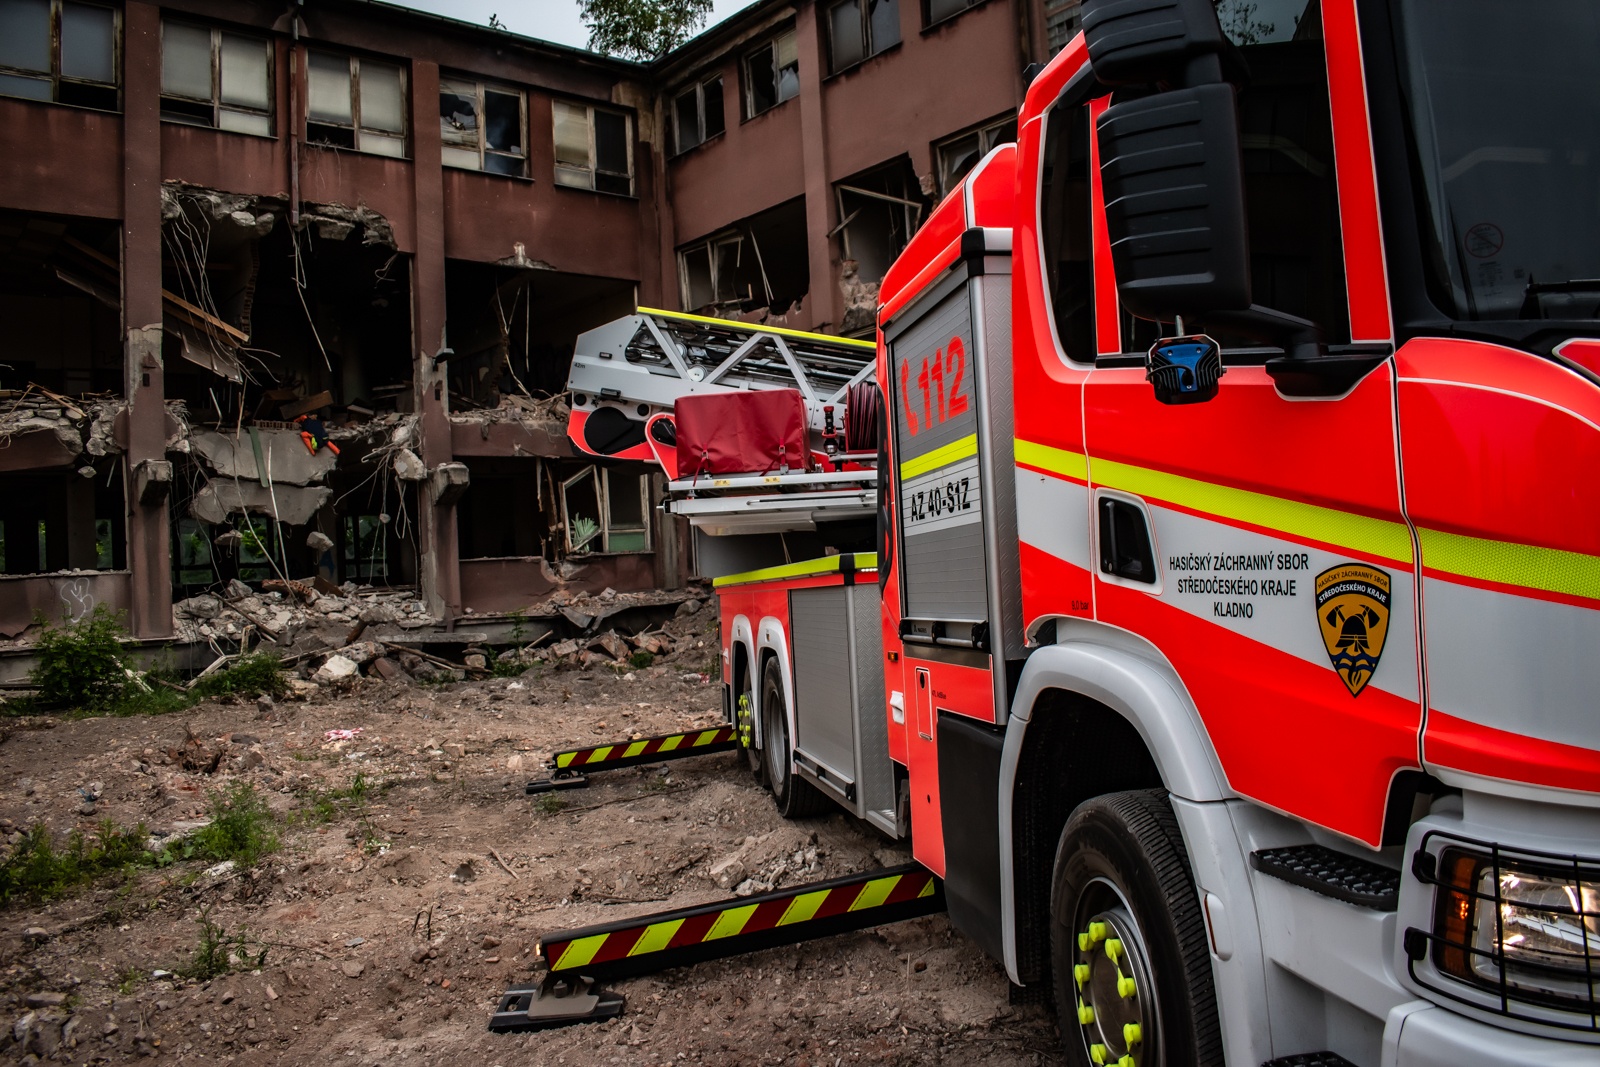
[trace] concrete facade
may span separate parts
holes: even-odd
[[[268,576],[414,585],[438,618],[511,611],[563,584],[620,589],[680,582],[690,569],[683,542],[650,507],[660,492],[647,472],[622,465],[584,491],[586,467],[562,434],[558,395],[575,335],[643,304],[832,332],[869,331],[877,281],[868,267],[896,251],[942,192],[957,138],[997,136],[1022,99],[1026,65],[1046,58],[1045,6],[1035,0],[984,0],[967,6],[900,0],[860,26],[867,58],[841,63],[857,2],[760,2],[651,65],[628,63],[364,0],[54,4],[54,20],[66,6],[112,12],[115,74],[115,108],[75,106],[79,89],[53,20],[46,69],[22,69],[35,99],[0,98],[0,308],[29,322],[0,360],[0,636],[17,636],[35,613],[76,617],[60,587],[82,577],[94,600],[125,610],[138,637],[170,634],[172,601],[212,582]],[[224,475],[190,444],[199,430],[226,433],[267,461],[230,499],[263,499],[219,524],[195,520],[194,501]],[[322,421],[342,452],[321,474],[266,471],[301,409]],[[181,91],[172,26],[212,37],[212,99]],[[580,505],[615,521],[617,552],[569,551]],[[763,49],[794,63],[781,102],[757,109]],[[720,75],[721,131],[701,89],[702,129],[682,132],[682,96]],[[591,187],[555,137],[587,113]],[[718,284],[705,290],[694,271],[720,240]],[[398,76],[402,129],[376,117]],[[330,96],[328,70],[349,60],[350,97]],[[292,496],[315,514],[303,528],[275,522],[289,507]],[[619,117],[630,174],[616,172]],[[475,151],[481,170],[457,165]]]

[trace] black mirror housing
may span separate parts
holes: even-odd
[[[1082,26],[1091,62],[1097,79],[1108,86],[1176,81],[1193,60],[1226,52],[1230,46],[1221,29],[1211,0],[1085,0],[1082,12]]]
[[[1250,308],[1251,294],[1241,146],[1232,85],[1220,83],[1170,91],[1115,103],[1100,116],[1097,126],[1107,227],[1120,300],[1133,315],[1157,320]]]

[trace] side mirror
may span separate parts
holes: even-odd
[[[1164,81],[1191,84],[1219,79],[1221,57],[1232,47],[1222,32],[1211,0],[1087,0],[1082,6],[1082,25],[1090,60],[1097,80],[1106,85],[1144,84]]]
[[[1113,103],[1099,118],[1097,125],[1106,220],[1119,296],[1131,314],[1155,320],[1250,308],[1251,294],[1242,160],[1233,86],[1216,82]]]

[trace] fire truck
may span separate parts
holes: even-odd
[[[838,895],[908,908],[937,894],[953,925],[1003,965],[1013,985],[1054,998],[1069,1064],[1575,1065],[1600,1063],[1600,287],[1600,101],[1584,74],[1600,44],[1600,8],[1577,0],[1538,0],[1511,8],[1482,0],[1087,0],[1080,34],[1029,82],[1014,144],[995,148],[928,216],[881,283],[876,345],[865,355],[838,339],[646,311],[581,339],[573,370],[573,439],[591,453],[660,460],[669,479],[667,508],[693,525],[701,572],[718,575],[727,728],[695,742],[737,748],[789,817],[838,806],[910,846],[917,870],[750,905],[732,927],[710,912],[545,941],[552,969],[576,972],[674,944],[716,955],[715,933],[756,925],[769,945],[793,915],[843,915]]]

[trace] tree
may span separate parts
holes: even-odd
[[[713,0],[579,0],[581,18],[590,31],[589,46],[592,50],[627,59],[649,61],[662,56],[686,40],[702,27],[713,6]]]

